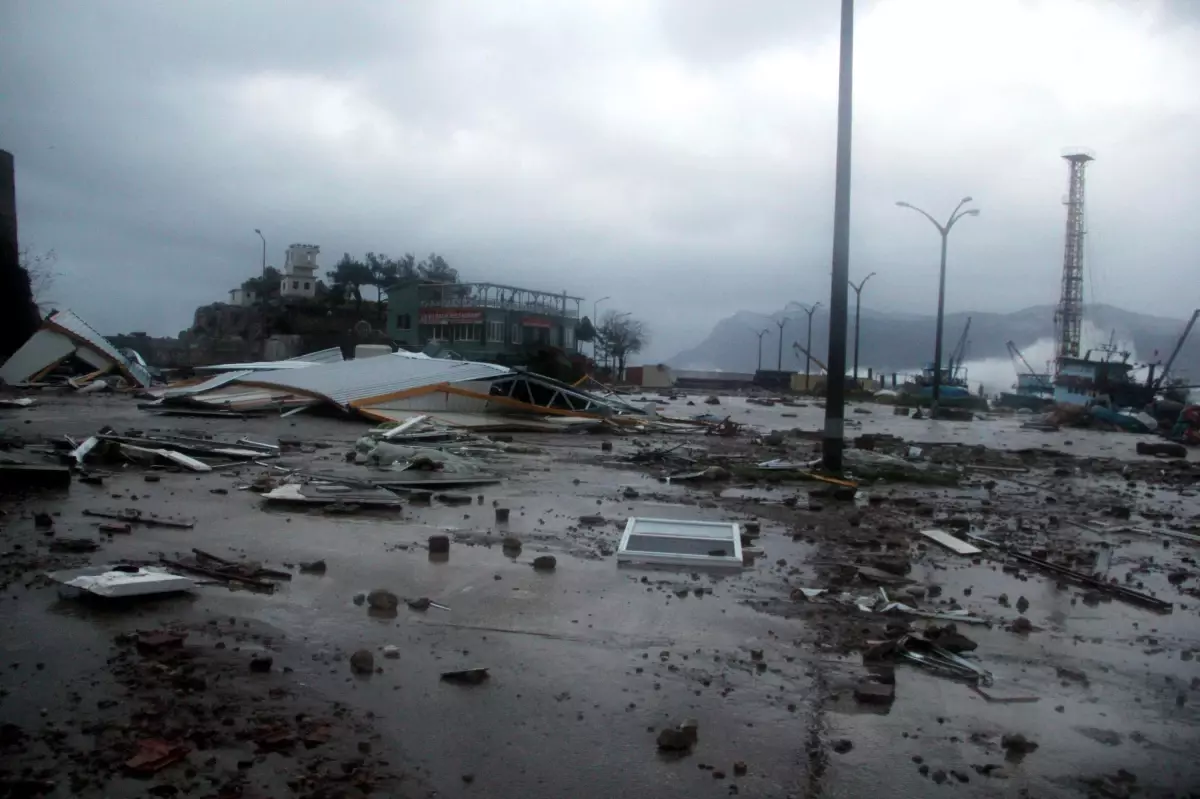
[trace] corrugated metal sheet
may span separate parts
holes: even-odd
[[[288,369],[304,368],[317,364],[337,363],[344,361],[341,349],[334,347],[284,360],[221,364],[196,367],[196,371],[232,371]]]
[[[248,371],[287,370],[302,369],[317,365],[312,363],[303,361],[286,360],[284,361],[269,361],[234,363],[199,366],[195,367],[195,371],[203,372]]]
[[[64,334],[51,330],[43,329],[38,331],[19,348],[0,368],[0,380],[6,383],[15,385],[29,380],[40,371],[73,353],[77,347],[76,343]]]
[[[236,382],[270,386],[324,398],[344,408],[356,402],[439,383],[457,383],[494,378],[512,373],[508,368],[492,364],[438,359],[417,359],[392,355],[278,371],[255,371]]]
[[[150,387],[152,380],[149,371],[144,367],[132,361],[120,352],[103,336],[78,316],[69,310],[56,312],[46,322],[60,329],[84,344],[108,357],[114,362],[129,376],[142,387]]]
[[[296,357],[288,360],[297,361],[302,361],[312,363],[335,363],[344,361],[344,357],[340,347],[332,347],[326,349],[305,354]]]
[[[251,373],[251,369],[221,373],[199,383],[173,388],[167,388],[161,395],[165,397],[186,396],[211,391],[234,381]]]

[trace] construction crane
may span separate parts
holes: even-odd
[[[961,368],[966,355],[967,347],[969,343],[968,338],[972,318],[968,317],[960,338],[955,348],[950,354],[948,364],[947,375],[950,381],[954,381],[957,376],[957,373]]]
[[[1200,314],[1200,309],[1196,309],[1193,314],[1177,342],[1175,347],[1154,384],[1153,385],[1156,391],[1161,387],[1166,380],[1169,374],[1174,362],[1189,336]]]
[[[1010,340],[1006,344],[1010,356],[1013,360],[1015,368],[1019,376],[1021,372],[1021,366],[1023,365],[1028,374],[1037,379],[1048,391],[1052,388],[1034,368],[1029,363],[1017,347],[1014,342]]]
[[[828,373],[828,367],[820,360],[816,356],[812,355],[803,347],[797,342],[793,342],[793,350],[799,354],[797,355],[804,355],[810,358],[813,363],[817,365],[819,369],[827,373]]]

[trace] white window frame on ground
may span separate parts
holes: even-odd
[[[740,525],[736,523],[631,517],[628,521],[618,549],[617,562],[631,563],[635,562],[693,567],[743,568]],[[692,553],[678,551],[671,544],[678,544],[705,551]],[[656,540],[660,540],[661,548],[651,546]],[[719,549],[724,552],[720,555],[708,554]]]

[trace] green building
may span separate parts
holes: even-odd
[[[395,343],[407,349],[420,350],[432,342],[441,344],[468,359],[503,362],[542,347],[556,347],[570,355],[576,352],[575,332],[580,319],[580,305],[582,298],[490,283],[431,283],[413,280],[396,284],[389,290],[387,324],[389,334]]]

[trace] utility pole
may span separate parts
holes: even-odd
[[[823,452],[823,467],[832,472],[841,472],[843,464],[846,341],[849,259],[851,174],[851,150],[854,0],[842,0],[841,9],[835,193],[834,226],[832,264],[828,374]]]
[[[967,196],[960,201],[944,225],[940,223],[927,212],[904,201],[897,201],[898,206],[913,210],[925,216],[937,229],[941,237],[941,249],[934,363],[930,419],[936,419],[941,387],[941,367],[943,336],[945,282],[948,242],[948,236],[956,222],[964,216],[979,216],[979,209],[963,209],[964,205],[972,201],[972,197]]]
[[[813,315],[817,308],[821,306],[821,302],[818,302],[804,309],[808,317],[805,368],[805,392],[810,391],[810,369],[812,342],[812,331]]]
[[[605,296],[594,301],[593,306],[593,310],[592,325],[595,332],[592,343],[593,357],[592,355],[593,364],[596,360],[597,354],[597,342],[599,335],[598,303],[610,299],[610,296]]]
[[[265,306],[267,292],[266,269],[266,241],[260,229],[255,228],[254,232],[259,235],[262,242],[261,278],[260,283],[260,300]]]
[[[782,359],[783,337],[783,330],[790,318],[786,316],[781,320],[775,322],[779,329],[779,341],[777,367],[777,371],[782,372]]]
[[[769,329],[764,329],[756,333],[758,340],[758,352],[757,371],[761,371],[762,367],[762,344],[763,336],[769,332]]]
[[[856,295],[855,338],[853,360],[853,379],[856,387],[858,387],[858,373],[860,326],[861,292],[867,281],[877,273],[871,272],[857,285],[849,281],[849,286],[855,290]]]

